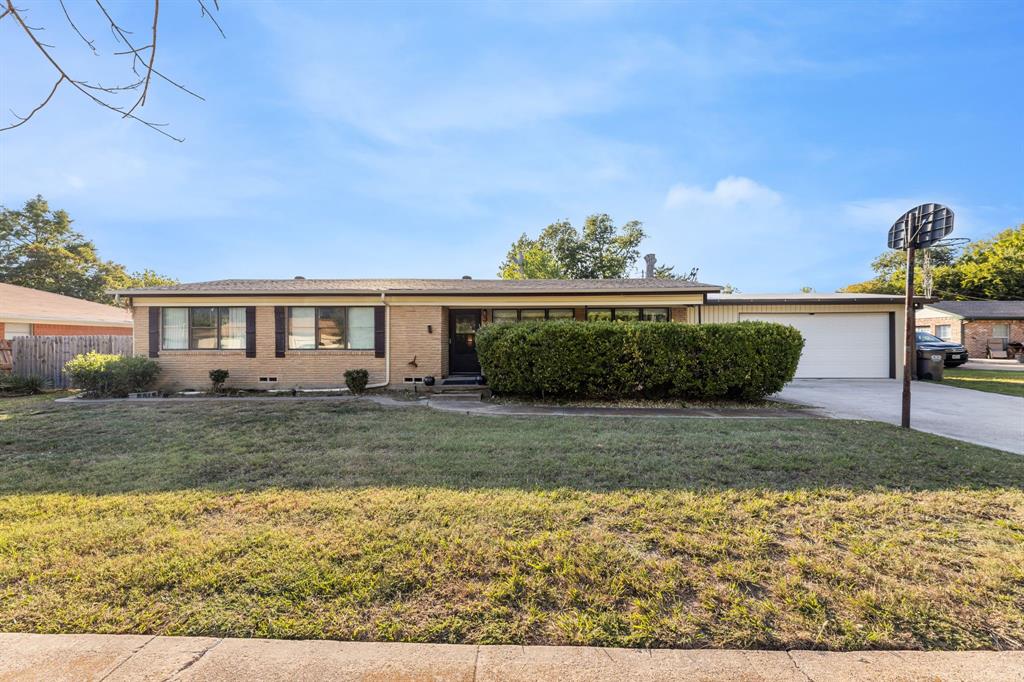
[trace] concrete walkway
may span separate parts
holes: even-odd
[[[474,415],[495,416],[626,417],[671,418],[774,419],[797,418],[814,418],[824,416],[816,410],[808,409],[776,408],[675,408],[582,407],[549,405],[534,405],[523,403],[497,403],[474,400],[433,397],[428,402],[429,407],[442,411]]]
[[[399,398],[378,394],[359,396],[346,395],[320,396],[315,395],[270,397],[257,396],[188,397],[145,399],[82,399],[72,396],[53,401],[63,405],[92,406],[107,405],[156,406],[203,402],[213,404],[228,402],[254,402],[284,404],[291,402],[350,402],[365,401],[392,408],[430,408],[445,412],[489,416],[580,416],[599,417],[752,418],[772,419],[789,418],[811,418],[823,416],[817,411],[810,409],[770,408],[630,408],[608,407],[577,407],[550,405],[533,405],[525,403],[494,403],[472,398],[423,395],[417,399]]]
[[[911,425],[914,429],[1024,455],[1024,398],[960,388],[916,380],[912,385]],[[828,416],[844,419],[862,419],[900,424],[902,383],[888,379],[859,380],[847,379],[796,379],[774,397],[787,401],[822,408]]]
[[[698,681],[819,682],[927,680],[933,682],[1021,682],[1024,678],[1024,652],[855,652],[699,650],[645,650],[578,647],[445,645],[441,644],[399,644],[119,635],[60,635],[0,634],[0,680],[94,681],[111,682],[171,680],[214,681],[244,680],[248,682],[319,680],[432,680],[513,682],[543,680],[634,681]]]

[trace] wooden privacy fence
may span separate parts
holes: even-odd
[[[11,339],[12,369],[13,374],[24,377],[37,376],[45,380],[53,388],[66,388],[71,384],[63,369],[64,365],[75,356],[93,351],[105,354],[132,355],[132,336],[98,335],[96,336],[24,336]]]
[[[0,338],[0,372],[10,371],[12,367],[11,347],[9,341]]]

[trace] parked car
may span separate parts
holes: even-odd
[[[949,367],[953,367],[961,365],[967,362],[969,358],[968,352],[963,345],[943,340],[927,332],[918,331],[916,334],[916,347],[920,350],[938,351],[940,350],[945,352],[945,366]]]

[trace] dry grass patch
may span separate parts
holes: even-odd
[[[0,631],[107,632],[453,642],[582,644],[667,647],[1002,648],[1024,646],[1024,458],[877,424],[810,420],[497,419],[440,414],[415,407],[395,410],[324,403],[55,407],[43,400],[0,401],[0,624]]]

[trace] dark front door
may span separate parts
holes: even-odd
[[[480,366],[476,350],[476,332],[480,326],[481,318],[480,310],[454,310],[450,311],[449,327],[450,333],[450,373],[455,374],[465,373],[472,374],[479,374]]]

